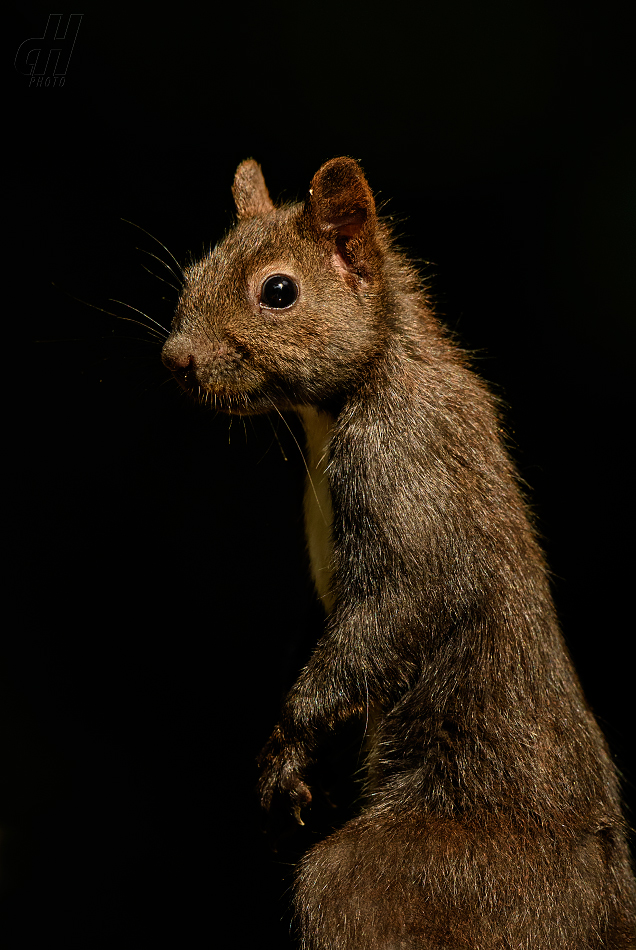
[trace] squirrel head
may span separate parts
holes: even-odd
[[[259,165],[251,158],[239,164],[232,189],[237,213],[237,224],[208,255],[185,271],[185,284],[176,309],[171,333],[163,348],[162,358],[184,389],[204,401],[230,412],[248,413],[321,404],[343,394],[379,349],[382,335],[383,260],[386,241],[378,223],[373,195],[357,161],[343,156],[326,162],[315,174],[305,201],[276,208],[270,197]]]

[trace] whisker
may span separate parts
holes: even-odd
[[[118,319],[128,322],[132,322],[144,328],[154,337],[154,341],[163,343],[167,337],[167,334],[162,335],[151,327],[141,321],[129,317],[113,314],[111,315]],[[102,312],[108,313],[108,311],[104,311]]]
[[[145,265],[141,263],[141,265],[150,275],[163,282],[173,289],[176,293],[180,293],[180,288],[174,285],[174,284],[157,274]],[[139,247],[135,249],[143,253],[147,254],[156,260],[173,273],[172,269],[167,266],[159,257],[144,249]]]
[[[322,509],[306,458],[304,453],[289,424],[271,398],[267,395],[269,401],[287,428],[291,435],[300,453],[318,508],[326,526],[330,525],[329,524]]]
[[[124,354],[122,353],[118,354],[117,358],[124,361],[129,360],[139,360],[144,361],[152,360],[155,364],[157,361],[156,349],[153,355],[145,354]],[[149,341],[144,341],[138,340],[138,342],[151,342]]]
[[[363,669],[363,674],[365,683],[366,697],[365,711],[366,715],[365,722],[364,731],[361,744],[360,749],[358,753],[358,761],[362,752],[364,744],[367,734],[369,722],[369,697],[368,682],[366,673]]]
[[[141,311],[122,302],[111,298],[112,302],[117,302],[134,310],[153,322],[162,330],[162,334],[147,324],[133,318],[122,316],[81,298],[60,287],[53,282],[52,286],[61,291],[71,298],[84,305],[113,317],[117,319],[135,323],[142,327],[162,342],[168,337],[168,331],[160,324]]]
[[[271,416],[270,417],[268,413],[266,417],[267,418],[272,428],[273,433],[276,441],[280,449],[283,458],[285,462],[288,462],[288,459],[286,455],[282,444],[279,438]]]
[[[173,274],[178,280],[181,278],[182,283],[185,279],[185,275],[181,266],[176,258],[163,243],[148,231],[142,227],[127,219],[121,217],[121,220],[140,230],[161,246],[172,259],[176,265],[179,272],[179,275],[173,272],[172,268],[163,261],[162,262]]]
[[[110,297],[111,302],[115,302],[136,312],[143,316],[162,330],[164,340],[169,335],[169,331],[160,323],[152,318],[144,312],[122,301]],[[152,328],[148,327],[146,328],[152,331]],[[122,318],[120,319],[130,319],[132,318]],[[138,322],[137,320],[132,322]]]
[[[156,346],[156,340],[150,340],[142,338],[130,337],[126,337],[126,341],[145,343],[143,344],[149,345]],[[157,331],[154,331],[148,327],[148,331],[153,333]],[[109,337],[105,336],[101,339],[109,339]],[[123,317],[118,319],[124,319]],[[125,319],[130,319],[129,317]],[[160,340],[163,338],[159,338]]]
[[[83,337],[78,338],[60,338],[38,339],[33,340],[34,343],[74,343],[72,342],[84,343],[93,338]],[[101,339],[103,340],[108,339],[111,337],[105,336],[93,339]],[[149,341],[143,341],[148,343]]]

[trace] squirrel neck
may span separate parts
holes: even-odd
[[[317,593],[327,613],[331,611],[333,604],[331,587],[332,545],[331,531],[333,518],[333,511],[327,469],[329,458],[329,443],[335,419],[331,413],[307,406],[297,409],[305,430],[307,449],[307,475],[305,487],[304,505],[306,537],[312,575]]]

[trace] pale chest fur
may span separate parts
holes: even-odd
[[[303,407],[298,410],[305,429],[307,444],[307,461],[308,475],[305,488],[304,505],[306,536],[312,574],[317,592],[327,612],[331,610],[333,603],[330,587],[331,577],[331,559],[332,551],[331,528],[333,515],[331,498],[326,470],[329,462],[329,444],[333,419],[330,415],[310,407]]]

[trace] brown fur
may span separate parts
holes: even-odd
[[[285,702],[280,721],[261,757],[263,807],[289,807],[299,817],[312,796],[305,779],[321,738],[352,716],[370,717],[366,805],[360,816],[310,850],[299,866],[295,902],[301,947],[305,950],[613,950],[634,946],[635,886],[629,863],[616,774],[602,734],[587,706],[557,627],[544,562],[504,447],[493,399],[434,318],[414,272],[394,248],[358,163],[341,157],[316,172],[307,201],[275,210],[256,162],[240,165],[234,187],[239,223],[209,256],[190,268],[163,357],[186,390],[225,411],[245,413],[296,408],[304,414],[311,449],[311,419],[320,419],[325,457],[311,462],[329,491],[328,558],[313,568],[328,587],[326,631]],[[263,306],[264,281],[273,274],[285,274],[300,288],[297,301],[282,309]]]

